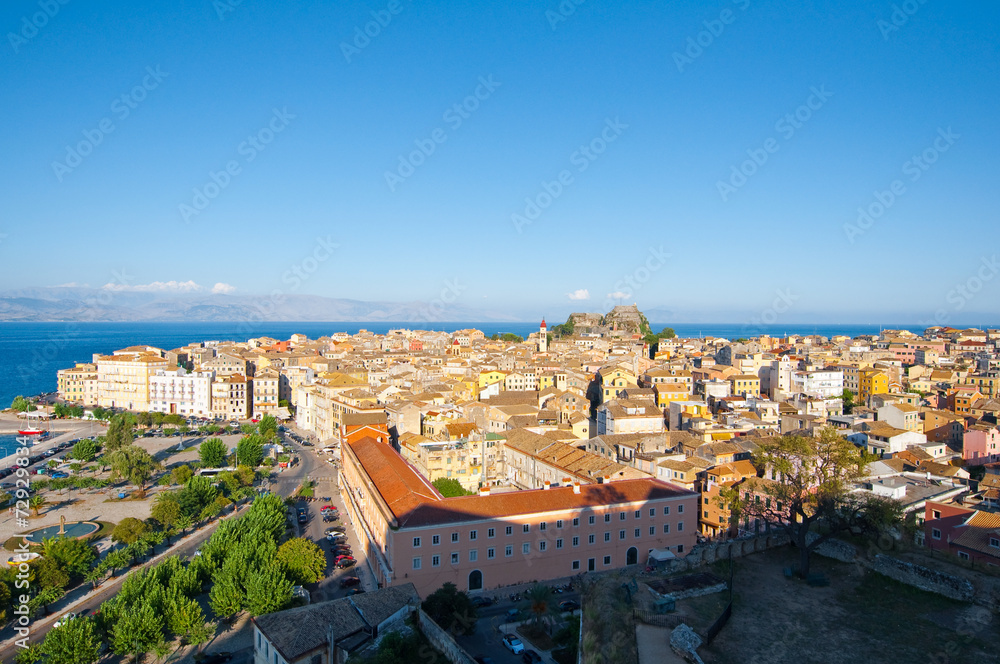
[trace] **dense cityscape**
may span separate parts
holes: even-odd
[[[55,541],[29,535],[48,566],[77,565],[45,572],[35,608],[64,601],[75,580],[91,582],[84,602],[121,569],[166,557],[162,600],[141,597],[146,581],[126,581],[78,637],[118,655],[157,653],[173,640],[194,645],[208,641],[215,622],[243,621],[257,661],[303,662],[320,648],[329,657],[346,656],[372,639],[364,626],[340,614],[355,606],[370,629],[386,629],[418,604],[444,624],[442,634],[421,632],[431,661],[453,646],[487,651],[474,626],[493,615],[520,627],[505,633],[504,644],[512,654],[541,651],[556,661],[576,661],[581,647],[599,655],[604,649],[588,639],[608,616],[580,612],[581,603],[603,605],[623,573],[657,601],[636,595],[635,623],[661,624],[665,605],[727,589],[724,573],[735,557],[794,546],[785,575],[828,586],[824,558],[861,562],[864,545],[880,553],[865,564],[890,578],[968,601],[987,591],[940,565],[986,571],[1000,564],[1000,444],[997,353],[1000,329],[927,328],[922,335],[897,329],[862,337],[678,338],[670,327],[654,332],[636,305],[620,305],[605,313],[573,313],[563,325],[542,324],[528,338],[469,329],[441,332],[412,329],[229,341],[199,340],[172,350],[136,344],[59,371],[57,393],[11,404],[30,457],[32,532],[95,523],[89,498],[65,501],[65,492],[106,494],[111,486],[126,509],[92,554],[55,552]],[[70,611],[37,648],[53,653]],[[676,651],[694,653],[702,637],[670,639]],[[259,521],[273,528],[263,540],[238,525]],[[683,571],[691,589],[669,592],[669,577]],[[143,624],[143,609],[166,614],[165,625]],[[170,555],[189,538],[187,568]],[[196,602],[209,583],[206,612]],[[195,584],[175,597],[174,583]],[[345,633],[327,635],[327,620]],[[272,492],[287,501],[261,501]],[[395,647],[418,647],[403,637]],[[377,604],[360,605],[359,592]]]

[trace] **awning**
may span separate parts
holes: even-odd
[[[668,549],[650,549],[648,555],[648,559],[658,562],[665,562],[676,558],[676,555]]]

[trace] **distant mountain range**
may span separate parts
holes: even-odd
[[[187,293],[141,292],[68,286],[64,287],[42,287],[0,291],[0,322],[31,322],[94,321],[107,322],[174,321],[197,322],[254,320],[319,322],[334,321],[354,321],[429,322],[458,320],[492,322],[517,321],[516,317],[463,306],[420,302],[372,302],[307,295],[254,296],[197,292]]]

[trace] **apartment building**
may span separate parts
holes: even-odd
[[[212,390],[214,374],[210,371],[188,373],[185,369],[173,366],[166,369],[160,369],[149,379],[150,401],[150,412],[174,413],[188,416],[213,417]]]
[[[75,367],[57,371],[57,389],[59,397],[63,400],[85,406],[96,406],[98,402],[98,374],[96,364],[90,363],[77,363]]]
[[[369,565],[377,581],[384,586],[411,582],[423,598],[446,582],[456,583],[460,590],[473,592],[517,583],[560,578],[590,571],[603,571],[647,562],[650,552],[668,550],[681,557],[694,546],[697,533],[698,494],[652,478],[492,494],[486,489],[474,496],[442,498],[427,481],[389,447],[367,437],[343,449],[341,489],[345,507],[363,539]]]
[[[217,377],[211,386],[212,400],[212,416],[228,419],[244,419],[249,417],[252,400],[252,382],[240,374],[231,374],[226,376]]]
[[[94,359],[97,369],[97,405],[104,408],[118,408],[145,412],[150,410],[149,379],[159,370],[168,369],[168,361],[156,354],[143,352],[137,353],[127,353],[119,351],[109,356],[96,355]]]

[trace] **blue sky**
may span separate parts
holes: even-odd
[[[707,2],[382,2],[147,1],[143,3],[15,0],[0,8],[3,135],[0,283],[6,288],[111,283],[117,270],[133,276],[132,285],[179,282],[243,294],[290,292],[367,300],[430,301],[453,289],[459,304],[522,317],[558,319],[570,310],[600,310],[619,299],[675,312],[677,320],[736,321],[763,314],[787,323],[817,319],[868,322],[924,321],[943,309],[951,319],[997,310],[1000,282],[990,261],[998,235],[996,170],[1000,8],[991,3],[813,1],[800,6],[751,0]],[[859,223],[859,206],[882,215]]]

